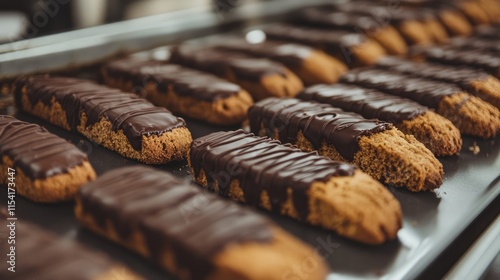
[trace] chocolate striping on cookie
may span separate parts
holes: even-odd
[[[288,99],[268,98],[253,105],[248,112],[251,130],[255,134],[259,134],[262,125],[265,130],[268,137],[273,137],[276,129],[281,142],[296,144],[299,131],[311,142],[316,150],[320,150],[324,143],[331,144],[338,150],[342,157],[350,161],[354,160],[354,156],[359,148],[358,142],[361,136],[368,136],[392,128],[392,124],[376,120],[368,120],[357,114],[344,112],[340,109],[329,106],[331,105],[303,101],[296,99]]]
[[[421,53],[427,60],[437,62],[454,65],[458,65],[462,66],[464,65],[477,68],[481,68],[495,76],[500,77],[500,55],[496,55],[493,53],[489,53],[482,50],[464,50],[447,47],[432,47],[424,49]]]
[[[464,67],[459,67],[429,62],[416,62],[396,57],[387,57],[379,60],[376,65],[378,67],[388,69],[394,71],[412,75],[416,77],[422,77],[435,80],[451,83],[458,85],[462,88],[467,90],[471,90],[471,82],[482,80],[486,80],[489,76],[487,73],[479,69]]]
[[[178,267],[190,270],[192,279],[204,279],[209,274],[213,267],[214,256],[228,246],[253,242],[270,242],[274,236],[271,230],[271,224],[267,219],[236,204],[217,197],[164,172],[140,166],[133,166],[110,171],[106,173],[93,182],[83,187],[78,194],[84,213],[89,213],[101,228],[106,228],[106,221],[111,222],[120,238],[125,241],[136,229],[143,235],[146,241],[151,260],[157,262],[161,261],[162,253],[169,247],[174,253],[174,258]],[[195,211],[191,216],[189,211]]]
[[[50,133],[41,126],[20,121],[10,116],[0,116],[0,156],[7,156],[14,164],[13,168],[18,167],[22,170],[24,174],[32,179],[44,179],[55,175],[67,173],[72,168],[80,165],[87,160],[87,156],[69,142]]]
[[[270,39],[289,41],[301,43],[319,48],[332,55],[340,57],[350,54],[349,49],[358,46],[368,40],[361,34],[339,30],[326,30],[282,24],[274,24],[263,29],[265,33]]]
[[[305,100],[313,100],[340,108],[346,111],[356,112],[366,118],[373,118],[382,120],[397,124],[401,123],[405,120],[410,120],[418,116],[425,114],[429,109],[409,99],[391,95],[372,89],[364,88],[356,85],[340,84],[325,85],[321,84],[307,88],[296,97]]]
[[[261,59],[253,58],[244,54],[230,51],[212,48],[197,48],[189,46],[178,46],[172,50],[172,54],[170,60],[173,63],[208,72],[212,72],[219,76],[225,77],[228,69],[232,70],[237,79],[259,82],[265,76],[278,74],[285,77],[286,75],[284,66],[279,63],[266,59]]]
[[[190,152],[190,161],[196,177],[203,170],[207,176],[209,189],[217,183],[219,193],[224,196],[228,195],[230,181],[238,179],[243,190],[246,203],[255,206],[260,206],[261,193],[265,191],[269,195],[272,211],[279,211],[288,197],[288,188],[292,189],[292,201],[297,211],[299,220],[306,220],[309,213],[308,191],[312,183],[316,181],[324,182],[335,176],[352,176],[356,168],[345,163],[338,162],[319,156],[315,153],[305,153],[289,145],[283,145],[278,141],[263,137],[258,137],[239,130],[227,132],[217,132],[194,140]]]
[[[111,122],[113,131],[122,130],[133,148],[138,151],[142,149],[142,136],[158,135],[186,125],[184,120],[173,115],[165,108],[157,107],[132,93],[127,93],[88,81],[70,78],[41,76],[36,76],[17,81],[15,96],[18,107],[22,108],[21,96],[25,88],[30,102],[34,107],[39,101],[48,107],[53,100],[59,103],[65,112],[70,129],[76,131],[80,123],[80,119],[82,112],[87,116],[86,127],[95,124],[103,117]]]
[[[363,69],[356,69],[344,74],[341,78],[341,82],[359,85],[364,87],[376,89],[386,93],[411,99],[425,106],[432,108],[438,108],[439,104],[443,98],[461,92],[461,89],[453,84],[430,80],[428,79],[418,78],[388,70],[371,68],[365,68]]]
[[[131,81],[135,87],[144,87],[149,83],[154,83],[160,93],[167,93],[171,87],[178,95],[192,97],[201,100],[211,102],[237,95],[242,88],[235,84],[222,79],[208,73],[202,72],[173,64],[164,64],[160,61],[132,59],[130,58],[111,62],[105,66],[106,73],[112,78],[119,79],[125,81]]]
[[[69,279],[82,280],[97,279],[113,267],[113,263],[103,255],[89,251],[85,248],[65,239],[61,239],[37,227],[26,222],[20,222],[16,229],[16,239],[20,241],[16,245],[16,255],[23,256],[19,261],[19,268],[13,273],[5,268],[0,271],[0,279]]]
[[[222,43],[217,44],[216,47],[219,49],[231,50],[245,53],[254,56],[260,56],[281,62],[287,65],[293,65],[300,66],[312,53],[314,49],[308,46],[285,42],[268,40],[260,43],[252,44],[243,39],[233,38],[229,38]]]

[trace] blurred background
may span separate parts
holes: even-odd
[[[50,34],[130,19],[169,12],[193,7],[208,6],[216,12],[226,12],[245,2],[254,2],[258,0],[17,0],[15,1],[0,1],[0,44],[23,39],[28,39]]]

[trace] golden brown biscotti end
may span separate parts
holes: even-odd
[[[428,45],[432,43],[432,38],[427,29],[425,25],[418,21],[415,20],[403,21],[399,26],[399,31],[410,41],[414,44]]]
[[[437,188],[442,184],[443,166],[425,146],[410,135],[405,135],[395,128],[383,132],[360,138],[359,143],[359,151],[355,154],[354,163],[371,176],[385,184],[392,185],[396,187],[404,187],[414,192],[430,190]]]
[[[423,22],[423,23],[428,31],[433,41],[433,42],[441,44],[447,43],[449,41],[449,37],[444,27],[438,20],[433,18],[434,19],[428,19]]]
[[[325,83],[329,84],[337,82],[341,75],[348,71],[348,67],[342,62],[336,58],[329,55],[321,51],[312,51],[310,55],[297,70],[295,70],[299,77],[303,80],[305,84],[310,85],[320,83]],[[303,68],[303,71],[298,69]]]
[[[375,64],[377,60],[388,54],[385,49],[378,43],[374,40],[368,40],[360,44],[352,49],[352,54],[354,57],[355,62],[358,61],[354,65],[359,64],[362,66],[366,66]],[[353,57],[349,57],[349,54],[344,54],[349,65],[353,64]],[[408,52],[406,48],[399,50],[399,52],[404,53]]]
[[[276,228],[272,230],[274,238],[269,244],[252,244],[236,245],[230,246],[220,253],[215,258],[216,270],[209,279],[293,279],[296,275],[298,269],[302,279],[326,279],[328,269],[320,255],[300,242],[295,241],[287,234],[280,229]],[[253,260],[249,265],[249,260]]]
[[[477,25],[490,24],[491,22],[489,15],[486,12],[479,4],[479,3],[471,1],[465,1],[461,3],[460,4],[460,8],[463,13],[471,20],[474,25]]]
[[[107,271],[95,277],[93,280],[138,280],[145,279],[133,272],[127,268],[126,267],[117,265],[111,268]]]
[[[96,175],[94,170],[88,161],[84,161],[81,165],[71,168],[68,172],[56,175],[43,179],[36,179],[34,180],[25,175],[21,169],[15,167],[16,173],[16,190],[18,194],[33,201],[43,203],[52,203],[72,200],[81,186],[95,179]],[[0,166],[1,175],[0,182],[6,183],[7,177],[2,178],[4,174],[7,174],[8,168],[13,166],[13,161],[6,156],[3,156]],[[9,185],[3,184],[7,187]]]
[[[437,112],[448,119],[464,134],[480,137],[486,139],[495,137],[500,130],[500,111],[492,105],[484,101],[477,97],[464,93],[457,93],[443,98],[439,105]]]
[[[372,38],[380,44],[389,54],[398,55],[406,54],[408,50],[408,47],[404,39],[400,34],[393,26],[387,25],[380,29],[374,31]]]
[[[475,80],[470,83],[471,88],[474,92],[474,95],[491,104],[500,110],[500,80],[490,75],[486,80]]]
[[[255,100],[259,100],[264,99],[268,97],[293,97],[303,90],[304,86],[302,82],[299,77],[289,70],[285,68],[285,75],[283,76],[278,74],[265,76],[261,80],[262,90],[259,92],[253,92],[250,90],[248,90],[253,96]]]
[[[311,210],[308,220],[311,224],[321,225],[326,228],[334,230],[341,235],[368,244],[380,244],[397,237],[397,233],[402,224],[402,214],[400,204],[385,187],[365,173],[360,171],[356,171],[353,177],[333,177],[327,182],[314,182],[309,192],[309,198]]]
[[[447,28],[452,35],[463,36],[469,36],[472,32],[472,27],[467,20],[459,11],[449,10],[441,11],[440,16],[442,22]]]
[[[119,130],[115,132],[112,128],[112,123],[103,117],[96,123],[86,127],[87,116],[82,112],[80,123],[77,129],[82,134],[88,138],[105,147],[127,157],[149,164],[163,164],[175,160],[180,160],[186,157],[190,145],[192,141],[191,134],[187,128],[183,127],[179,127],[163,133],[159,135],[142,135],[142,147],[140,151],[134,149],[129,142],[123,131]]]
[[[460,134],[460,130],[454,126],[452,122],[440,115],[439,115],[432,111],[427,111],[427,112],[410,120],[406,120],[399,124],[396,124],[397,128],[401,130],[404,134],[412,135],[419,141],[425,145],[435,156],[449,156],[458,154],[460,152],[462,145],[462,138]]]

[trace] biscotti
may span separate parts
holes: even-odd
[[[395,27],[409,44],[418,44],[443,43],[449,39],[447,31],[434,14],[429,10],[404,7],[400,5],[388,5],[388,3],[379,3],[372,1],[368,2],[364,1],[348,1],[350,2],[336,4],[332,6],[333,9],[347,13],[362,14],[373,19],[367,22],[367,27],[371,28],[371,32],[379,32],[383,30],[377,28],[390,24]]]
[[[319,49],[330,55],[331,55],[342,61],[350,67],[369,65],[373,64],[381,57],[386,55],[386,51],[379,43],[360,34],[352,32],[331,30],[324,30],[315,28],[303,27],[285,24],[273,24],[263,29],[267,37],[276,40],[290,41],[311,46]]]
[[[415,55],[430,61],[460,66],[466,66],[483,69],[495,77],[500,78],[500,56],[483,50],[467,50],[455,48],[449,46],[447,47],[431,47],[420,50]]]
[[[281,63],[263,58],[256,59],[244,54],[212,48],[202,48],[183,45],[172,48],[170,60],[173,63],[182,65],[191,68],[212,73],[216,75],[239,85],[250,93],[254,100],[259,100],[269,97],[290,97],[294,96],[303,89],[303,83],[297,76]]]
[[[478,97],[500,109],[500,81],[496,78],[483,71],[483,70],[465,67],[453,66],[429,62],[414,62],[409,60],[396,57],[387,57],[380,59],[377,63],[377,67],[381,67],[395,71],[412,75],[450,83],[457,85],[469,93]]]
[[[239,125],[245,118],[247,109],[253,102],[249,93],[237,85],[213,75],[173,64],[163,64],[159,61],[144,60],[135,58],[128,58],[107,63],[102,69],[103,78],[107,85],[131,92],[136,92],[158,106],[163,106],[175,114],[192,118],[216,125]]]
[[[480,38],[468,38],[458,37],[452,39],[448,45],[453,48],[463,49],[470,50],[480,50],[494,54],[500,55],[500,45],[497,40],[492,40]]]
[[[328,83],[333,83],[337,81],[340,75],[346,72],[348,68],[343,62],[321,51],[308,46],[299,44],[279,41],[268,40],[260,43],[252,44],[243,39],[233,38],[225,38],[222,43],[216,44],[218,48],[241,52],[257,57],[262,57],[281,62],[301,78],[305,84]]]
[[[341,235],[364,243],[377,244],[396,238],[397,232],[401,225],[401,211],[399,203],[386,188],[374,179],[353,166],[326,158],[313,153],[307,153],[289,145],[283,145],[278,141],[263,137],[258,137],[239,131],[217,132],[194,140],[188,160],[197,183],[224,196],[314,225],[335,231]]]
[[[341,81],[379,90],[383,92],[411,99],[425,106],[435,109],[437,113],[449,119],[462,133],[483,138],[491,138],[496,136],[500,129],[500,111],[492,105],[478,98],[467,93],[457,86],[453,84],[421,78],[417,78],[410,75],[395,72],[390,70],[371,68],[373,69],[359,69],[353,70],[342,76]]]
[[[70,143],[49,132],[41,126],[20,121],[13,117],[0,115],[0,182],[6,187],[20,195],[36,202],[58,202],[71,200],[82,185],[93,180],[96,176],[94,170],[88,160],[87,155]]]
[[[340,108],[343,110],[357,113],[368,119],[378,119],[392,123],[405,134],[413,135],[416,139],[422,143],[432,152],[437,156],[447,156],[457,154],[460,152],[462,145],[462,139],[459,130],[447,119],[437,114],[428,108],[409,99],[384,93],[377,90],[365,88],[358,86],[338,83],[331,85],[323,85],[321,84],[308,87],[296,97],[305,100],[313,100]]]
[[[166,108],[158,107],[132,93],[127,93],[85,80],[70,78],[42,76],[35,76],[18,80],[15,86],[14,91],[17,107],[26,112],[42,118],[69,131],[76,131],[93,141],[128,158],[135,159],[148,164],[160,164],[184,158],[192,140],[190,132],[186,127],[184,120],[173,115]]]
[[[353,31],[364,34],[366,36],[378,42],[389,54],[405,54],[407,51],[407,46],[404,39],[396,29],[390,25],[380,25],[373,17],[356,14],[340,12],[323,7],[312,7],[310,8],[302,9],[297,15],[297,19],[302,22],[331,30],[340,30]]]
[[[15,238],[10,240],[18,241],[14,243],[7,241],[8,231],[9,227],[3,226],[0,230],[0,234],[5,238],[0,244],[0,249],[7,254],[14,254],[17,258],[18,266],[12,266],[13,270],[9,269],[4,265],[0,272],[0,279],[20,280],[37,279],[55,279],[104,280],[139,280],[144,278],[139,276],[124,266],[113,261],[104,254],[90,250],[72,241],[66,239],[62,239],[44,230],[37,226],[24,221],[15,221]]]
[[[327,271],[326,266],[320,256],[313,250],[278,227],[265,217],[239,205],[218,197],[165,172],[141,166],[134,166],[109,171],[93,182],[83,187],[76,198],[76,217],[87,228],[139,254],[150,261],[159,265],[179,279],[279,279],[294,267],[301,265],[304,260],[313,260],[316,265],[310,269],[307,279],[325,279]]]
[[[261,136],[267,136],[279,140],[283,143],[290,143],[307,152],[315,151],[334,160],[345,161],[356,165],[363,171],[384,184],[406,188],[412,191],[418,191],[431,190],[439,187],[442,183],[443,168],[441,164],[425,146],[410,135],[405,135],[389,123],[373,119],[366,119],[356,113],[349,113],[326,104],[290,99],[283,100],[275,98],[271,98],[260,101],[249,108],[248,115],[251,132]]]

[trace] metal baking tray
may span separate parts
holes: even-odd
[[[444,184],[434,192],[412,193],[403,189],[388,188],[402,204],[404,224],[398,235],[398,239],[379,246],[364,245],[342,238],[331,232],[294,221],[288,218],[258,210],[275,221],[287,231],[308,243],[322,254],[332,269],[329,279],[370,279],[374,278],[393,279],[411,279],[420,277],[425,274],[441,277],[431,271],[434,262],[441,262],[442,258],[451,259],[460,257],[449,253],[450,249],[457,247],[467,248],[475,237],[491,222],[490,216],[499,214],[500,174],[500,144],[498,139],[486,140],[464,137],[463,149],[459,156],[440,158],[445,170]],[[133,31],[125,35],[108,38],[104,48],[112,51],[96,52],[94,48],[85,46],[95,45],[91,33],[74,41],[88,41],[88,45],[82,46],[70,43],[62,55],[57,47],[51,51],[51,42],[43,41],[23,50],[0,54],[0,77],[11,78],[22,74],[66,69],[72,66],[89,65],[123,52],[133,52],[177,42],[179,38],[186,39],[206,35],[209,29],[214,33],[226,30],[218,19],[211,24],[173,32],[171,37],[165,37],[166,32],[150,32],[146,40],[144,34]],[[166,272],[135,254],[80,227],[73,215],[73,203],[49,205],[38,204],[17,196],[16,201],[16,215],[19,221],[30,221],[39,225],[65,239],[70,239],[105,253],[122,262],[147,279],[171,279]],[[6,106],[0,113],[13,114],[20,119],[42,125],[52,132],[72,142],[88,154],[91,162],[98,174],[123,166],[140,164],[94,144],[81,136],[70,133],[32,116],[21,113],[14,113],[13,106]],[[266,7],[248,6],[255,11],[240,18],[236,17],[228,21],[239,27],[259,24],[267,20],[262,16],[283,18],[286,11],[279,8],[283,1],[265,2]],[[189,128],[195,138],[217,131],[236,129],[237,127],[217,127],[186,119]],[[189,181],[193,179],[185,160],[155,167],[174,174]],[[126,22],[121,25],[116,23],[113,28],[106,26],[101,29],[113,33],[111,29],[124,30],[130,23]],[[64,38],[77,36],[71,33],[53,36],[54,42],[63,42]],[[469,231],[471,224],[480,231],[467,239],[462,236]],[[287,7],[291,10],[301,6],[300,1],[287,1]],[[164,22],[186,22],[184,17],[172,17]],[[477,155],[468,148],[475,144],[481,149]],[[86,77],[96,76],[94,71],[77,73]],[[191,13],[200,13],[199,18],[210,18],[205,10]],[[0,196],[7,197],[6,188],[0,188]],[[6,199],[0,199],[0,208],[6,206]],[[97,27],[94,34],[103,34]],[[6,256],[0,253],[0,262]]]

